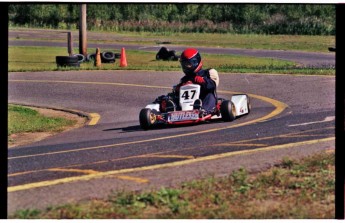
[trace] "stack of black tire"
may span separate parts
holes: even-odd
[[[75,54],[71,56],[56,56],[56,63],[58,67],[80,67],[80,63],[82,63],[86,61],[94,61],[95,59],[96,54],[94,53],[92,54],[88,54],[86,57],[82,54]],[[110,51],[106,52],[102,52],[101,55],[101,62],[104,63],[115,63],[115,59],[121,57],[121,54],[117,53],[109,52]]]
[[[156,56],[156,60],[163,60],[167,61],[172,60],[177,61],[179,58],[180,57],[176,55],[176,51],[172,50],[169,50],[165,47],[161,47],[161,49],[157,52]]]
[[[114,63],[116,59],[121,57],[121,54],[119,53],[115,53],[108,51],[106,51],[101,53],[101,62],[104,63]],[[88,54],[86,60],[87,61],[94,61],[95,59],[96,54],[94,53],[92,54]]]
[[[74,55],[72,56],[56,56],[56,63],[58,67],[80,67],[79,59],[78,56]]]

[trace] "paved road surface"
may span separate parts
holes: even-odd
[[[9,149],[9,211],[33,206],[40,208],[53,204],[68,202],[93,197],[104,197],[113,189],[146,189],[164,186],[171,186],[183,181],[211,175],[222,176],[241,166],[253,171],[259,171],[275,164],[285,156],[296,157],[305,156],[317,151],[334,149],[335,77],[241,74],[220,74],[221,84],[219,90],[219,97],[229,98],[233,92],[244,92],[250,94],[253,108],[250,115],[241,117],[232,123],[212,122],[201,125],[156,129],[147,132],[140,129],[138,119],[140,109],[160,95],[168,92],[170,88],[181,76],[180,72],[122,71],[79,71],[75,72],[53,72],[9,73],[9,102],[47,107],[63,108],[81,111],[85,113],[98,113],[101,118],[95,126],[87,126],[28,145]]]

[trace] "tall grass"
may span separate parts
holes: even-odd
[[[190,33],[211,33],[264,34],[335,35],[335,5],[301,4],[118,4],[114,3],[112,4],[88,4],[87,9],[88,16],[87,17],[88,27],[93,30],[124,31],[170,32],[179,33],[183,32]],[[79,13],[79,5],[69,4],[11,4],[9,7],[9,17],[10,25],[31,26],[43,28],[77,28]]]

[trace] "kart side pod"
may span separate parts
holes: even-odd
[[[244,94],[236,94],[231,97],[231,101],[234,105],[236,113],[236,116],[240,116],[249,113],[251,108],[249,99],[248,95]]]
[[[149,104],[144,108],[148,108],[152,110],[160,111],[159,107],[160,109],[160,105],[156,103],[151,103],[153,104]]]

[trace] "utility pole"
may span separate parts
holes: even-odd
[[[68,46],[67,44],[68,50],[69,57],[70,56],[74,55],[73,54],[73,43],[72,32],[67,32]]]
[[[86,4],[81,4],[80,6],[79,23],[79,53],[84,55],[86,58],[87,54],[87,32],[86,11]]]

